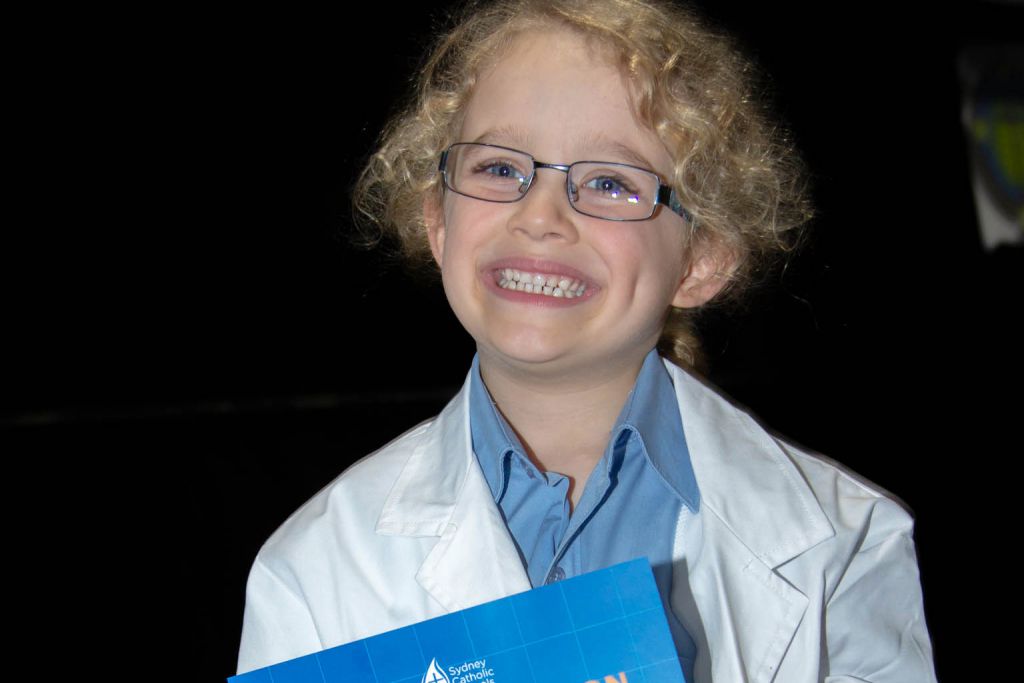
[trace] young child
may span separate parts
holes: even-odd
[[[397,239],[411,258],[431,257],[440,270],[447,299],[479,351],[463,388],[441,414],[356,464],[294,514],[264,545],[250,574],[239,664],[241,673],[644,555],[652,564],[687,681],[934,680],[908,514],[881,493],[833,466],[778,440],[685,371],[697,353],[687,314],[718,295],[739,295],[751,271],[784,247],[809,213],[795,157],[751,97],[744,62],[728,43],[683,10],[649,0],[513,0],[475,7],[438,43],[420,75],[414,102],[390,124],[357,189],[357,207]]]

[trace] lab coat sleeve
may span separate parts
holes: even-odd
[[[912,538],[912,519],[898,504],[883,498],[875,506],[866,533],[830,599],[825,612],[828,664],[826,682],[919,683],[935,682],[935,676],[930,642],[925,622],[915,549]]]
[[[238,663],[238,674],[274,664],[323,649],[311,615],[304,601],[292,586],[268,567],[257,557],[249,575]]]

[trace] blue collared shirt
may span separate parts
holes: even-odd
[[[498,411],[480,375],[478,358],[473,359],[470,414],[473,448],[495,500],[501,510],[534,587],[646,555],[650,561],[687,679],[691,681],[695,644],[669,609],[673,543],[682,504],[695,513],[699,508],[699,492],[687,448],[671,378],[654,349],[647,356],[613,429],[605,452],[590,475],[575,511],[570,511],[567,476],[540,470],[531,462],[516,435]]]

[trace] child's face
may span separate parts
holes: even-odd
[[[540,168],[527,195],[518,202],[505,204],[484,201],[447,192],[441,210],[428,205],[426,211],[431,245],[441,269],[446,295],[459,320],[476,341],[482,363],[499,362],[518,369],[556,373],[582,369],[590,372],[638,367],[643,356],[657,343],[669,305],[697,306],[710,296],[693,260],[684,257],[686,222],[664,206],[649,221],[617,222],[577,214],[567,199],[565,173]],[[654,132],[634,119],[627,85],[619,71],[572,33],[560,32],[523,37],[490,71],[483,74],[468,105],[459,141],[489,143],[525,151],[541,162],[564,164],[585,160],[622,162],[652,170],[664,180],[672,168],[671,158]],[[504,289],[498,284],[505,269],[585,283],[584,295],[568,298]]]

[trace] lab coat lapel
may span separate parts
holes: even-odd
[[[771,681],[805,613],[808,599],[774,570],[835,534],[822,509],[783,448],[750,418],[674,366],[670,366],[684,427],[684,431],[701,496],[699,515],[694,516],[685,511],[677,532],[672,602],[685,628],[699,640],[695,674],[698,680],[718,680],[764,682]],[[714,642],[714,652],[706,645]]]
[[[416,579],[423,588],[448,611],[458,610],[527,590],[530,584],[517,550],[492,496],[472,450],[469,423],[470,382],[468,378],[461,391],[427,429],[420,447],[416,449],[403,470],[385,504],[376,531],[383,534],[440,537],[417,572]]]

